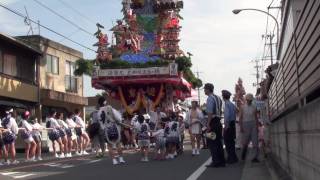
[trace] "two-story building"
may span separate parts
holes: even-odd
[[[32,46],[42,53],[42,57],[39,64],[39,76],[40,98],[40,104],[39,109],[41,113],[38,115],[44,122],[46,116],[51,109],[55,109],[59,112],[63,112],[74,111],[76,108],[81,110],[84,114],[85,105],[88,105],[87,98],[83,97],[83,77],[75,76],[74,72],[76,64],[75,65],[76,60],[83,58],[83,53],[54,41],[50,40],[39,35],[33,35],[31,36],[20,36],[15,38],[19,40]]]
[[[28,45],[17,40],[9,36],[0,33],[0,117],[3,117],[5,113],[5,109],[8,107],[13,107],[17,116],[21,114],[25,110],[31,110],[33,115],[35,114],[40,102],[39,79],[39,64],[42,53]]]

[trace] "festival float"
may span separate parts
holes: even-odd
[[[180,12],[183,7],[183,1],[179,0],[122,0],[123,10],[123,19],[117,21],[116,25],[111,28],[112,36],[110,45],[107,35],[102,32],[104,27],[97,23],[98,30],[95,34],[99,41],[94,45],[98,47],[96,59],[94,61],[78,60],[78,68],[75,73],[80,74],[86,73],[91,75],[92,79],[92,86],[97,89],[105,90],[108,96],[119,99],[127,112],[131,114],[144,107],[148,111],[153,110],[159,105],[168,109],[172,109],[174,99],[179,99],[183,100],[191,95],[191,89],[203,86],[201,80],[197,79],[190,69],[192,65],[190,57],[186,56],[179,46],[180,41],[179,36],[181,28],[180,23],[182,19]],[[90,65],[92,69],[88,68]]]

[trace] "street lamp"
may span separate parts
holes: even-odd
[[[277,40],[276,47],[278,46],[279,40],[279,36],[280,38],[279,33],[280,29],[279,28],[279,24],[277,18],[272,15],[269,13],[265,11],[258,9],[251,8],[247,8],[245,9],[235,9],[232,11],[234,14],[238,14],[242,11],[256,11],[266,14],[272,18],[276,23],[277,31]]]

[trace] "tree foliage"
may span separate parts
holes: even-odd
[[[183,71],[185,79],[192,84],[193,88],[198,88],[202,87],[203,83],[202,84],[202,80],[198,79],[191,70],[190,68],[188,69],[187,69],[184,71]]]
[[[82,76],[83,74],[86,75],[91,76],[93,69],[94,61],[92,60],[80,59],[76,61],[76,70],[75,68],[74,74],[78,76]]]
[[[195,76],[191,69],[192,65],[191,59],[190,57],[182,56],[183,57],[178,57],[175,61],[178,65],[178,70],[181,72],[183,72],[184,76],[185,79],[192,84],[193,88],[197,88],[202,87],[202,81]]]
[[[184,56],[180,57],[178,57],[175,61],[175,63],[179,64],[178,65],[178,70],[182,72],[184,72],[191,68],[192,66],[191,58]]]

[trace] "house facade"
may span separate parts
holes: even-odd
[[[87,98],[84,97],[83,82],[83,76],[74,76],[74,72],[77,60],[83,58],[83,54],[78,51],[59,43],[38,35],[31,36],[23,36],[15,37],[19,40],[32,46],[42,52],[42,57],[39,63],[39,73],[40,103],[38,116],[44,122],[46,117],[51,109],[65,113],[79,109],[81,110],[84,118],[85,107],[88,103]]]
[[[5,109],[9,107],[13,107],[15,115],[19,119],[22,112],[26,110],[30,110],[33,115],[37,113],[40,102],[39,65],[42,53],[38,50],[9,36],[0,33],[0,117],[3,117],[5,114]]]

